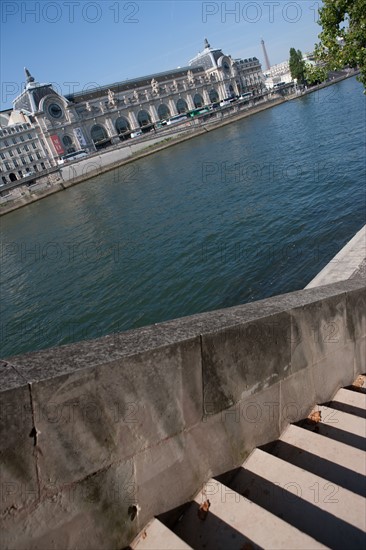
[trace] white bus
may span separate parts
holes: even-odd
[[[168,119],[166,124],[169,125],[184,121],[188,120],[187,119],[187,115],[185,114],[180,114],[182,115],[177,115],[173,117],[172,116],[169,120]]]
[[[248,92],[244,93],[239,96],[239,100],[248,99],[252,97],[253,96],[253,92]]]
[[[75,151],[71,153],[69,153],[63,156],[57,161],[59,165],[65,164],[64,163],[72,160],[76,160],[81,158],[87,156],[87,152],[84,150],[78,150],[80,151]]]

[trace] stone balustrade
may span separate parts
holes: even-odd
[[[305,417],[315,403],[328,402],[340,387],[351,383],[365,369],[366,347],[366,289],[364,280],[356,278],[326,286],[299,291],[219,311],[200,314],[101,338],[5,359],[1,369],[1,421],[0,425],[2,548],[37,550],[86,549],[90,550],[119,549],[130,543],[136,533],[154,516],[190,500],[208,479],[240,465],[255,447],[276,439],[287,424]]]

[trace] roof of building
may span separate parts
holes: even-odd
[[[203,71],[203,67],[199,66],[193,68],[189,66],[186,66],[158,73],[151,74],[136,78],[118,82],[73,93],[65,96],[68,100],[78,103],[103,96],[110,90],[115,93],[117,93],[135,88],[139,88],[143,86],[147,87],[151,85],[151,81],[154,79],[159,82],[163,82],[172,79],[181,77],[186,75],[188,71],[198,73]]]

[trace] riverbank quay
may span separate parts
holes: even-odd
[[[37,179],[30,177],[20,183],[9,184],[0,188],[0,215],[4,215],[43,198],[106,172],[110,171],[172,146],[217,129],[293,99],[298,99],[304,95],[318,91],[320,87],[316,86],[298,94],[283,96],[277,95],[273,97],[268,96],[257,102],[241,103],[235,103],[203,116],[201,120],[193,120],[173,128],[158,130],[155,134],[150,133],[143,137],[110,147],[102,152],[98,152],[88,156],[85,160],[74,161],[42,174]],[[355,76],[357,72],[344,74],[326,83],[322,87],[330,86],[349,77]]]
[[[66,165],[58,167],[36,179],[31,177],[21,184],[8,185],[1,189],[0,204],[0,215],[4,215],[52,194],[59,192],[91,178],[110,171],[165,149],[224,126],[285,102],[283,97],[278,96],[272,99],[266,99],[254,104],[249,104],[241,106],[236,104],[223,108],[214,113],[215,118],[203,117],[202,121],[196,120],[182,124],[172,129],[162,130],[147,135],[136,140],[128,140],[125,144],[110,147],[106,150],[89,155],[86,159],[71,162]]]
[[[301,91],[301,93],[296,93],[286,98],[289,101],[296,99],[305,95],[312,94],[318,92],[318,91],[331,86],[354,76],[358,76],[361,72],[358,70],[348,70],[342,71],[340,75],[339,72],[335,72],[333,77],[329,80],[316,85],[310,87]]]
[[[209,479],[239,467],[255,448],[275,441],[288,426],[305,418],[316,403],[323,404],[331,401],[339,388],[350,385],[365,369],[365,314],[366,286],[358,277],[344,281],[295,292],[221,310],[195,315],[83,342],[7,358],[1,361],[0,384],[4,414],[0,428],[4,469],[2,491],[3,549],[110,550],[127,546],[152,518],[191,501]],[[329,327],[337,329],[336,337],[329,338]],[[359,446],[362,433],[357,431],[353,436]]]
[[[337,254],[316,276],[305,288],[307,289],[337,282],[348,279],[359,278],[363,279],[366,285],[366,225],[364,225],[354,236]]]

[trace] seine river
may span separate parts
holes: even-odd
[[[353,78],[294,101],[286,103],[90,180],[2,217],[1,322],[2,357],[103,335],[191,314],[236,305],[303,288],[338,251],[365,224],[365,98],[361,85]]]

